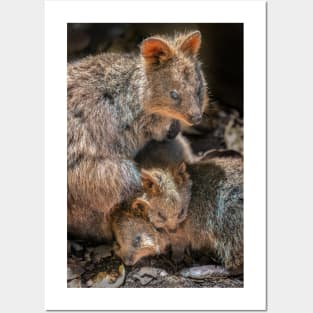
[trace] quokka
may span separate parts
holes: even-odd
[[[186,218],[190,199],[192,181],[186,171],[185,163],[192,164],[202,162],[219,155],[229,154],[230,151],[223,151],[211,150],[200,156],[194,154],[187,139],[182,134],[178,134],[175,139],[160,142],[154,141],[149,142],[137,155],[135,159],[139,164],[141,168],[142,183],[144,194],[138,200],[146,202],[146,206],[150,208],[146,213],[150,221],[155,227],[163,229],[170,232],[175,230],[179,224]]]
[[[224,267],[231,273],[236,274],[242,273],[243,269],[243,160],[239,157],[212,158],[199,164],[194,164],[186,167],[191,178],[186,179],[181,170],[178,174],[178,179],[182,179],[182,184],[187,184],[192,180],[192,187],[189,191],[190,202],[186,219],[180,224],[175,232],[159,231],[148,219],[147,212],[153,210],[151,203],[136,198],[130,210],[115,212],[112,227],[116,241],[115,252],[121,257],[125,264],[132,265],[143,257],[165,253],[170,246],[175,260],[180,259],[186,250],[197,251],[210,254],[219,260]],[[173,188],[168,188],[168,197],[172,198]],[[166,183],[160,175],[161,181],[157,181],[159,185]],[[179,190],[174,189],[174,194]],[[166,209],[171,210],[171,206]]]
[[[172,129],[176,129],[178,120],[191,124],[199,123],[207,101],[207,87],[197,56],[201,41],[200,31],[190,33],[178,35],[173,38],[155,36],[147,38],[140,44],[140,55],[114,54],[106,53],[88,57],[76,62],[68,64],[67,106],[68,110],[67,118],[68,128],[67,144],[68,150],[67,172],[68,184],[68,231],[84,235],[84,212],[91,210],[103,214],[107,218],[116,205],[132,197],[141,187],[140,173],[133,159],[149,140],[163,140]],[[99,213],[87,212],[92,216]]]

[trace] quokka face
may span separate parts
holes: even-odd
[[[172,39],[167,40],[162,37],[150,37],[143,41],[141,45],[141,53],[144,59],[147,86],[144,101],[146,109],[152,113],[161,115],[182,121],[189,125],[196,124],[201,121],[202,113],[208,101],[207,94],[206,85],[203,74],[200,68],[200,64],[197,59],[197,55],[201,42],[201,33],[197,31],[186,35],[181,35]]]
[[[135,201],[129,211],[121,211],[113,218],[112,227],[115,239],[114,250],[115,254],[119,256],[126,265],[133,265],[144,257],[148,256],[159,255],[163,247],[160,233],[156,230],[150,222],[143,217],[142,213],[143,211],[140,203]]]
[[[164,229],[167,233],[176,231],[179,224],[185,220],[187,216],[189,203],[191,194],[191,182],[187,173],[185,163],[182,163],[175,167],[167,169],[160,169],[142,170],[141,174],[143,189],[145,193],[143,197],[137,199],[136,201],[141,204],[149,221],[158,229]]]

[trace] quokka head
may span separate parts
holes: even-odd
[[[163,169],[159,169],[141,170],[141,176],[144,193],[143,197],[137,199],[138,202],[141,201],[141,205],[145,208],[146,215],[150,222],[158,229],[164,229],[167,233],[171,232],[175,232],[179,224],[185,220],[187,216],[191,193],[191,182],[186,171],[186,164],[183,162],[173,168]]]
[[[162,232],[157,231],[154,227],[146,218],[146,208],[142,205],[142,201],[135,200],[132,204],[130,209],[125,210],[121,210],[113,217],[112,228],[116,242],[114,244],[114,253],[119,256],[126,265],[133,265],[144,257],[157,255],[165,251],[167,246],[167,241]]]
[[[201,34],[198,30],[187,34],[182,34],[172,38],[168,38],[161,36],[150,37],[144,40],[141,44],[141,53],[143,60],[147,85],[144,91],[144,103],[145,107],[149,112],[182,121],[188,125],[198,124],[201,120],[203,111],[208,101],[206,83],[197,56],[201,43]]]

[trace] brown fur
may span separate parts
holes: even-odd
[[[138,153],[135,159],[142,168],[142,185],[145,192],[143,198],[152,203],[147,211],[148,217],[155,227],[164,229],[169,232],[175,230],[179,224],[186,218],[188,207],[190,200],[190,192],[191,184],[184,162],[191,164],[200,160],[204,157],[195,156],[186,138],[180,134],[173,140],[168,140],[161,142],[152,141],[143,149]]]
[[[191,198],[187,218],[180,225],[175,233],[157,232],[154,226],[149,222],[147,217],[137,217],[133,221],[130,214],[126,219],[122,213],[114,218],[113,225],[114,234],[120,248],[117,253],[121,258],[129,264],[133,264],[143,256],[153,255],[164,253],[167,247],[171,245],[174,255],[178,256],[188,249],[213,253],[229,271],[236,274],[242,272],[243,268],[243,164],[241,158],[227,158],[213,159],[202,164],[190,165],[188,169],[192,182]],[[151,246],[149,250],[142,252],[140,247],[129,246],[133,236],[144,236],[156,245],[154,251]],[[123,258],[126,253],[127,261]],[[173,192],[168,188],[169,193]]]
[[[176,230],[178,225],[185,220],[188,210],[188,205],[190,201],[191,182],[187,173],[186,172],[186,167],[184,163],[180,163],[179,165],[174,167],[154,168],[147,170],[142,170],[142,178],[143,188],[145,192],[141,199],[145,200],[149,206],[146,210],[147,216],[152,224],[157,228],[166,230],[168,233]]]
[[[198,156],[194,154],[187,138],[180,133],[172,140],[167,140],[160,142],[154,141],[154,140],[150,142],[136,155],[135,159],[140,166],[144,168],[163,167],[175,166],[183,161],[189,164],[196,163],[202,160],[203,156]]]
[[[100,243],[104,241],[109,242],[113,240],[111,225],[110,216],[103,213],[97,210],[91,210],[90,208],[86,208],[76,207],[70,206],[67,211],[68,221],[71,221],[70,234],[71,238],[82,239]]]
[[[115,211],[112,224],[112,228],[116,241],[114,245],[114,250],[117,255],[121,257],[124,263],[128,265],[133,265],[143,257],[153,255],[157,255],[167,250],[168,243],[161,235],[160,231],[156,230],[147,219],[143,216],[133,214],[133,208],[129,210],[119,210]]]
[[[92,216],[96,214],[87,210],[102,212],[106,218],[117,204],[132,197],[141,187],[139,170],[133,160],[138,151],[151,139],[161,140],[165,138],[173,120],[177,118],[192,123],[197,122],[202,113],[203,104],[206,100],[206,85],[196,56],[201,40],[199,31],[191,34],[182,34],[173,38],[151,37],[141,42],[141,55],[112,54],[108,53],[87,57],[77,62],[68,64],[68,84],[67,89],[68,105],[68,136],[67,140],[68,152],[68,231],[77,235],[85,233],[83,220],[86,212]],[[170,96],[171,90],[176,90],[179,100],[173,100]]]

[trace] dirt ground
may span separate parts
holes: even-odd
[[[216,265],[216,261],[205,255],[192,255],[186,256],[184,260],[178,264],[174,263],[168,255],[164,255],[157,257],[143,259],[134,266],[124,266],[121,260],[114,255],[111,246],[104,245],[96,246],[86,242],[68,241],[68,287],[74,288],[87,287],[98,287],[103,288],[107,287],[134,288],[171,288],[175,287],[180,288],[188,287],[197,288],[209,287],[220,288],[234,288],[243,287],[243,276],[233,277],[226,277],[222,275],[213,277],[199,278],[183,276],[181,271],[184,269],[202,265]],[[195,129],[187,129],[185,134],[189,139],[195,153],[200,155],[205,152],[212,149],[231,149],[243,154],[243,121],[236,110],[226,108],[218,104],[213,102],[205,113],[202,123]]]
[[[216,264],[214,261],[207,257],[200,257],[190,256],[178,264],[176,264],[166,255],[163,256],[143,259],[134,266],[124,266],[119,258],[113,255],[112,247],[107,245],[95,246],[91,246],[82,242],[70,242],[70,254],[68,260],[68,287],[81,288],[87,287],[138,288],[201,288],[205,287],[224,288],[234,288],[243,287],[243,276],[231,277],[211,277],[199,279],[187,277],[183,277],[181,273],[183,269],[198,265]]]

